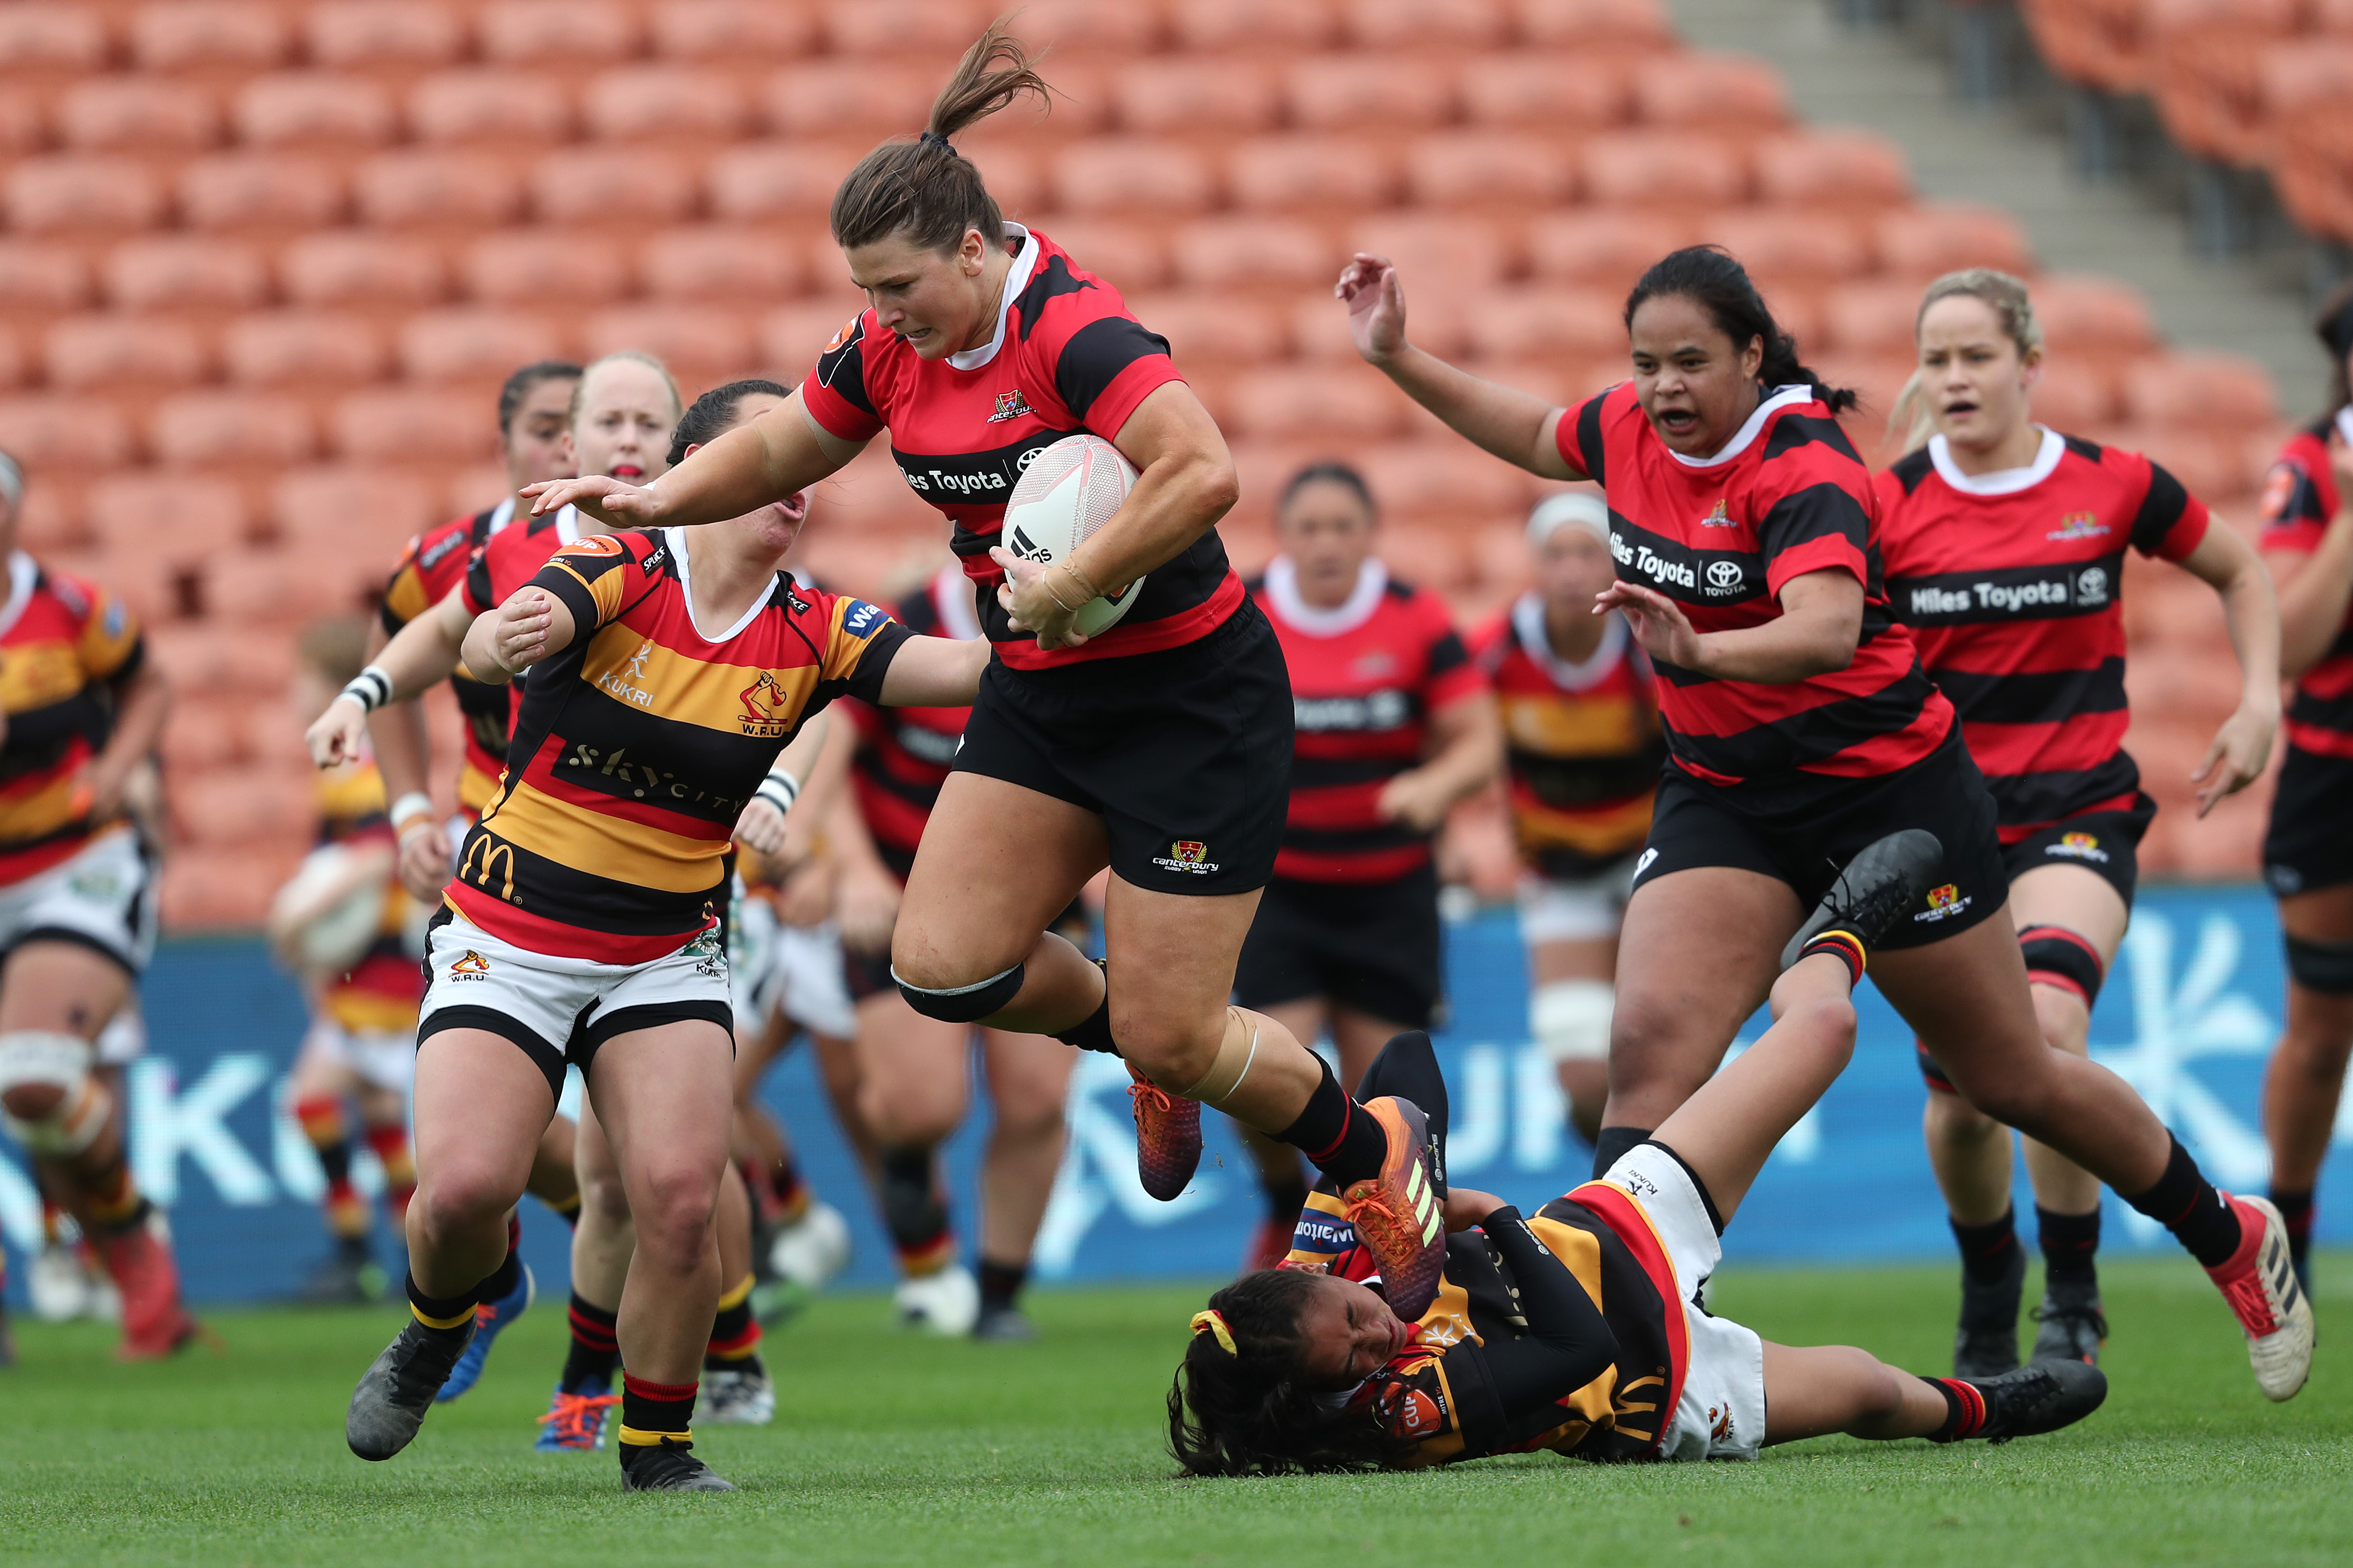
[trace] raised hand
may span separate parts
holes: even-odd
[[[1372,253],[1356,253],[1341,274],[1335,294],[1348,309],[1351,337],[1359,355],[1376,365],[1397,353],[1405,344],[1406,307],[1396,269],[1389,258]]]
[[[521,495],[531,502],[532,516],[549,514],[570,503],[610,528],[652,526],[660,520],[662,501],[651,487],[633,486],[609,476],[594,475],[565,479],[543,481],[524,488]]]

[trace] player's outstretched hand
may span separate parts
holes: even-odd
[[[543,481],[524,488],[521,494],[531,502],[532,515],[546,515],[570,503],[609,527],[648,528],[659,522],[663,510],[661,499],[651,487],[634,486],[607,476],[586,476],[575,479]]]
[[[1351,338],[1361,357],[1377,365],[1398,353],[1405,344],[1406,306],[1395,267],[1388,258],[1375,254],[1356,252],[1344,270],[1335,288],[1335,296],[1348,307]]]
[[[1700,637],[1677,603],[1654,589],[1620,580],[1596,596],[1596,614],[1617,608],[1624,613],[1638,642],[1653,659],[1694,670],[1700,668],[1702,657]]]
[[[430,908],[438,904],[452,873],[452,848],[442,825],[429,816],[416,819],[399,839],[396,867],[398,878],[406,891]]]
[[[340,694],[305,732],[305,741],[315,765],[324,770],[356,760],[361,754],[366,733],[366,712],[356,699]]]
[[[2280,718],[2275,706],[2267,713],[2242,706],[2217,731],[2190,782],[2200,786],[2196,792],[2197,816],[2202,818],[2226,796],[2234,794],[2260,776],[2267,763]]]
[[[1064,608],[1044,584],[1047,568],[1020,557],[999,545],[990,549],[989,557],[1005,572],[1006,581],[997,590],[999,605],[1008,613],[1013,630],[1034,632],[1039,647],[1048,649],[1082,645],[1088,637],[1071,625],[1078,606]]]
[[[755,798],[745,806],[737,822],[733,837],[744,845],[764,856],[774,858],[781,855],[786,841],[786,816],[767,800]]]
[[[491,656],[509,677],[516,676],[546,656],[552,602],[543,591],[525,586],[512,595],[494,614],[491,633]]]

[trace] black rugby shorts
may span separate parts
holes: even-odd
[[[1435,869],[1428,864],[1394,880],[1370,884],[1318,884],[1279,876],[1270,881],[1240,953],[1233,993],[1238,1005],[1257,1009],[1316,996],[1408,1028],[1430,1028],[1438,1015],[1441,992],[1441,934]]]
[[[2275,896],[2284,897],[2353,882],[2353,761],[2289,746],[2280,774],[2263,850],[2264,879]]]
[[[2114,888],[2129,910],[2135,899],[2137,877],[2137,847],[2158,807],[2155,800],[2141,792],[2131,808],[2086,813],[2066,817],[2004,848],[2006,872],[2013,879],[2032,869],[2048,865],[2076,865],[2101,877]]]

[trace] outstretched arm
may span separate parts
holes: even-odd
[[[358,757],[372,708],[416,697],[451,674],[459,662],[459,650],[473,619],[463,604],[460,587],[412,621],[386,643],[354,686],[368,685],[374,700],[364,702],[349,689],[338,696],[309,730],[305,739],[317,766],[331,767]],[[382,690],[376,690],[369,676],[382,677]]]
[[[452,849],[431,803],[429,730],[422,702],[412,700],[390,703],[368,715],[367,732],[383,783],[398,845],[399,879],[412,895],[429,903],[447,879]],[[374,618],[369,625],[366,656],[369,662],[376,662],[388,641],[381,618]]]
[[[2218,803],[2259,777],[2267,763],[2281,719],[2280,679],[2281,616],[2271,577],[2253,548],[2232,529],[2218,521],[2210,524],[2195,550],[2181,562],[2182,566],[2215,588],[2221,600],[2228,632],[2242,674],[2242,695],[2238,708],[2217,731],[2191,780],[2197,784],[2198,816],[2205,816]]]
[[[573,504],[612,529],[694,525],[733,520],[812,486],[843,468],[864,445],[840,439],[818,426],[797,390],[783,403],[708,443],[649,486],[638,487],[601,475],[543,482],[523,489],[536,516]]]

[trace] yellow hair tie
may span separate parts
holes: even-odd
[[[1239,1352],[1231,1331],[1220,1313],[1213,1309],[1195,1313],[1190,1321],[1191,1331],[1197,1336],[1205,1331],[1211,1333],[1227,1354],[1238,1356]]]

